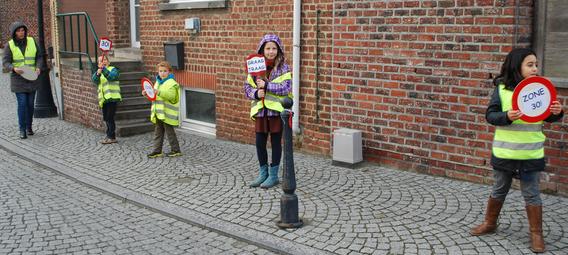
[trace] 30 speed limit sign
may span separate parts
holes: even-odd
[[[99,48],[104,52],[110,51],[112,47],[112,41],[111,41],[107,38],[101,38],[99,42]]]
[[[534,76],[525,79],[517,85],[513,93],[513,110],[519,110],[523,113],[521,120],[528,122],[537,122],[546,119],[550,114],[550,108],[552,101],[557,101],[557,94],[554,85],[547,79],[538,76]]]

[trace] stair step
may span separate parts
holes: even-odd
[[[121,137],[132,136],[138,134],[146,133],[152,131],[154,128],[153,124],[150,120],[146,119],[139,119],[135,120],[117,120],[116,123],[116,130],[117,136]]]
[[[151,104],[145,97],[141,96],[136,96],[138,97],[124,97],[122,101],[118,106],[118,110],[131,110],[145,108],[150,108]]]
[[[150,108],[141,108],[139,109],[123,109],[117,110],[115,117],[116,120],[134,120],[143,119],[147,121],[149,120],[150,114]]]
[[[117,67],[121,72],[125,72],[142,71],[143,69],[143,65],[141,61],[124,61],[120,60],[122,61],[113,61],[112,60],[111,65]]]
[[[135,81],[133,80],[140,82],[141,79],[146,76],[147,73],[145,72],[137,72],[139,71],[131,72],[127,72],[121,71],[120,74],[119,81]]]
[[[122,96],[125,97],[141,96],[141,93],[142,89],[140,84],[121,84],[120,87]]]

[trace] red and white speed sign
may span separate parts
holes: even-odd
[[[552,102],[557,100],[557,94],[554,86],[548,79],[538,76],[534,76],[525,79],[517,85],[513,93],[513,110],[520,110],[522,114],[521,120],[528,122],[536,122],[544,120],[551,114],[550,109]]]
[[[112,41],[105,37],[106,38],[101,38],[99,42],[99,48],[104,52],[110,51],[112,47]]]

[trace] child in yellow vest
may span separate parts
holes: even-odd
[[[542,123],[528,123],[521,120],[522,112],[512,109],[512,99],[513,91],[519,82],[528,77],[538,75],[538,65],[536,55],[531,49],[518,48],[513,50],[508,54],[502,67],[500,75],[495,78],[494,83],[496,87],[486,112],[486,120],[491,124],[496,126],[496,132],[493,145],[491,163],[494,169],[493,173],[495,181],[488,201],[484,223],[471,229],[470,234],[476,236],[492,233],[496,230],[498,216],[512,183],[512,178],[520,178],[521,191],[525,201],[531,236],[531,251],[536,252],[544,252],[545,248],[542,233],[542,204],[539,185],[540,172],[545,169],[544,148],[545,137],[542,131]],[[559,101],[553,101],[550,107],[551,115],[544,121],[553,122],[560,120],[563,116],[562,106]]]
[[[174,76],[171,72],[172,68],[168,62],[162,61],[157,65],[158,73],[154,87],[156,98],[152,103],[151,110],[151,121],[155,124],[154,139],[154,147],[152,152],[146,156],[152,158],[161,157],[164,137],[164,133],[167,135],[171,151],[165,155],[169,157],[181,156],[180,146],[175,133],[174,127],[179,125],[179,112],[180,90],[179,84],[174,80]],[[143,89],[142,93],[145,97],[146,93]]]
[[[115,119],[117,104],[123,99],[120,92],[119,77],[120,73],[118,69],[110,65],[109,57],[101,56],[98,59],[98,69],[92,76],[92,82],[98,86],[97,90],[98,94],[99,107],[102,108],[103,116],[106,126],[106,137],[100,142],[103,144],[108,144],[117,143],[115,131],[116,130]]]

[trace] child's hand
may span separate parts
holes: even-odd
[[[559,115],[562,111],[562,106],[559,101],[553,101],[551,107],[550,105],[550,110],[553,115]]]
[[[265,81],[261,79],[257,79],[256,82],[257,86],[259,89],[263,89],[265,86]]]
[[[258,99],[259,98],[263,98],[265,97],[265,93],[264,89],[259,89],[257,92]]]
[[[97,75],[99,75],[100,76],[102,72],[102,68],[99,68],[97,71]]]
[[[507,116],[509,120],[513,121],[517,120],[521,118],[523,114],[518,110],[509,110],[511,111],[507,111]]]
[[[35,71],[37,75],[40,75],[41,72],[39,68],[35,68],[37,69]]]
[[[143,89],[142,91],[142,95],[145,96],[147,95],[146,90]]]

